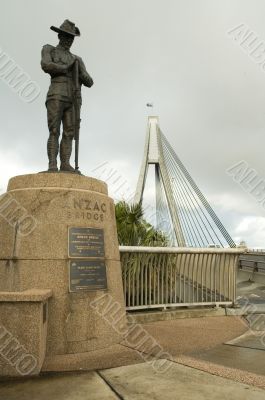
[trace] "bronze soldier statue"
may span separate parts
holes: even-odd
[[[56,47],[48,44],[43,46],[41,64],[42,69],[51,76],[51,83],[47,95],[46,104],[48,121],[49,137],[47,147],[49,162],[48,172],[58,172],[57,159],[59,148],[60,127],[62,122],[63,128],[62,137],[60,145],[60,171],[71,172],[78,172],[78,150],[81,98],[81,88],[82,84],[88,87],[93,86],[93,81],[87,71],[81,58],[71,53],[70,48],[74,40],[75,36],[80,36],[80,32],[73,22],[65,20],[59,28],[52,26],[50,29],[58,33],[59,43]],[[70,159],[72,151],[72,144],[74,138],[76,142],[75,169],[70,164]]]

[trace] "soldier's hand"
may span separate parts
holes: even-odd
[[[76,60],[75,58],[71,60],[71,61],[67,66],[68,69],[71,69],[72,68],[74,63]]]
[[[65,73],[67,73],[68,69],[68,65],[65,64],[61,66]]]

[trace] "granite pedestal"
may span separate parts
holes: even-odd
[[[0,199],[0,292],[21,292],[34,289],[52,290],[52,296],[48,302],[48,314],[46,355],[50,359],[54,356],[88,352],[106,348],[123,340],[120,333],[90,305],[105,294],[120,306],[121,318],[119,322],[126,327],[126,322],[121,273],[119,250],[117,237],[114,202],[108,196],[106,183],[96,179],[64,173],[40,173],[30,175],[18,176],[10,179],[7,191]],[[90,262],[90,267],[95,260],[95,265],[106,270],[105,286],[82,285],[76,276],[70,274],[70,264],[76,261],[76,265],[80,265],[80,261]],[[93,243],[87,251],[86,247],[86,234],[79,247],[73,237],[69,239],[69,230],[74,229],[81,234],[89,228],[100,234],[105,239],[98,251],[97,236],[93,254]],[[23,319],[19,321],[23,329],[27,330],[27,326]],[[72,255],[69,251],[69,240],[73,242]]]

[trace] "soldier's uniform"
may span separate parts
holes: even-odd
[[[61,170],[70,171],[74,170],[69,164],[72,148],[72,142],[74,137],[76,120],[75,115],[74,97],[79,93],[79,102],[81,106],[81,94],[80,90],[82,85],[89,87],[93,86],[93,81],[87,71],[81,58],[73,54],[62,46],[60,44],[55,47],[47,44],[43,46],[41,64],[43,70],[51,76],[51,83],[47,95],[46,102],[48,122],[48,126],[50,134],[47,146],[49,161],[49,171],[57,171],[57,157],[59,150],[60,127],[62,122],[63,128],[63,132],[60,147]],[[78,88],[75,87],[75,69],[74,67],[76,59],[78,62]],[[63,25],[59,28],[55,28],[60,32]],[[71,23],[68,20],[63,23]]]

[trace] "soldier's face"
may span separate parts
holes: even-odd
[[[60,42],[60,44],[66,49],[70,49],[70,47],[71,47],[74,40],[74,36],[66,35],[61,35],[59,36]]]

